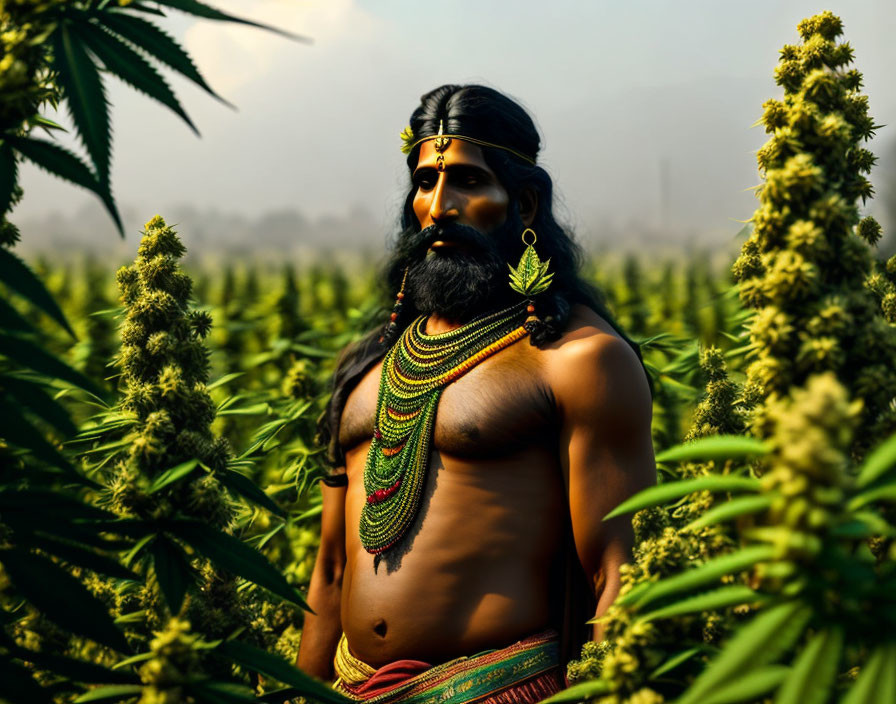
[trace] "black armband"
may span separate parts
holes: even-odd
[[[343,487],[348,485],[348,478],[346,473],[326,475],[320,480],[329,487]]]

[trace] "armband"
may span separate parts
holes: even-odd
[[[343,487],[348,485],[348,477],[346,473],[326,475],[320,480],[329,487]]]

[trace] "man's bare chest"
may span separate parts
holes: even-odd
[[[523,347],[527,341],[522,341],[479,364],[461,378],[444,388],[437,409],[433,441],[435,449],[458,457],[473,458],[499,457],[516,451],[529,444],[550,441],[554,433],[554,405],[552,395],[544,382],[537,356]],[[361,443],[371,439],[382,370],[380,363],[369,371],[349,396],[343,412],[339,436],[343,451],[347,452]]]

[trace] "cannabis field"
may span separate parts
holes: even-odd
[[[275,265],[243,260],[211,266],[190,262],[178,233],[161,215],[148,214],[141,245],[129,262],[20,257],[15,244],[28,236],[6,217],[25,195],[17,183],[18,164],[26,160],[96,194],[120,225],[109,177],[111,133],[102,76],[112,73],[189,120],[158,71],[167,67],[212,92],[184,50],[159,27],[172,9],[220,22],[245,22],[193,1],[113,2],[0,1],[0,661],[0,701],[25,702],[221,702],[346,701],[294,667],[317,536],[324,449],[316,428],[338,351],[387,318],[390,301],[370,263],[340,264],[330,256]],[[796,44],[783,47],[774,73],[782,93],[756,108],[769,139],[758,153],[757,210],[741,233],[737,258],[707,252],[665,259],[602,252],[585,265],[620,324],[640,345],[652,381],[659,482],[612,512],[632,514],[637,538],[633,562],[624,568],[622,593],[605,617],[606,641],[588,644],[568,668],[572,686],[552,699],[607,704],[696,703],[863,704],[896,702],[896,364],[896,258],[884,259],[877,249],[882,229],[863,211],[872,194],[870,141],[876,128],[839,19],[825,12],[800,23]],[[60,127],[41,113],[56,104],[66,106],[86,152],[83,158],[53,141]]]

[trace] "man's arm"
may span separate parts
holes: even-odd
[[[620,565],[630,561],[634,538],[630,516],[622,516],[603,522],[603,517],[629,496],[657,482],[650,426],[652,405],[647,379],[641,364],[631,347],[620,338],[604,333],[572,340],[561,346],[562,367],[553,384],[561,419],[560,456],[567,479],[572,528],[577,554],[598,600],[595,616],[603,615],[618,594],[620,587]],[[601,624],[595,624],[593,638],[600,641],[603,629]]]
[[[333,680],[333,659],[342,630],[340,613],[342,582],[346,562],[345,543],[345,505],[346,487],[332,487],[322,484],[323,505],[321,523],[321,541],[309,587],[307,601],[315,613],[306,613],[297,661],[298,668],[323,680]]]

